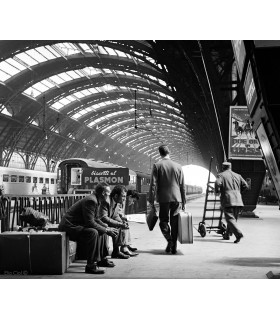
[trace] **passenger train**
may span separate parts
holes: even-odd
[[[0,167],[0,185],[3,185],[5,194],[21,195],[44,194],[48,194],[85,193],[90,193],[99,182],[106,182],[110,185],[123,184],[129,189],[134,189],[140,193],[148,193],[150,184],[150,174],[145,173],[138,171],[134,171],[127,168],[106,162],[98,161],[92,159],[70,158],[60,162],[58,166],[57,173],[30,170],[5,167]],[[197,194],[202,193],[202,188],[197,186],[186,185],[186,194]]]
[[[44,194],[55,194],[57,191],[57,173],[30,170],[26,169],[22,169],[6,167],[0,167],[0,185],[2,185],[4,189],[5,194],[21,195]]]

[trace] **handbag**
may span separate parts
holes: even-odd
[[[146,217],[146,221],[149,229],[151,231],[153,230],[155,225],[156,225],[158,218],[157,211],[155,205],[149,205],[147,209]]]

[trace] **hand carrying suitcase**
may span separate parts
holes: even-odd
[[[184,211],[180,211],[178,214],[178,241],[182,244],[192,244],[193,242],[193,232],[192,217],[191,213]]]

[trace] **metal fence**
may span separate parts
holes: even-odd
[[[4,212],[4,217],[1,221],[1,232],[8,231],[12,231],[17,229],[17,226],[22,226],[23,224],[20,220],[19,216],[23,208],[30,207],[43,213],[48,217],[50,223],[54,224],[58,224],[60,221],[62,216],[75,202],[84,197],[88,194],[60,194],[58,195],[31,195],[22,195],[18,196],[10,195],[5,195],[5,198],[2,200]]]

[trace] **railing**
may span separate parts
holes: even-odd
[[[5,217],[0,221],[1,225],[1,232],[15,230],[17,226],[22,225],[24,224],[20,221],[19,215],[24,207],[30,207],[43,213],[48,217],[50,222],[57,225],[60,221],[62,216],[75,202],[84,197],[88,194],[67,194],[45,195],[20,195],[16,196],[7,194],[5,196],[5,200],[3,200],[3,206],[5,214]]]

